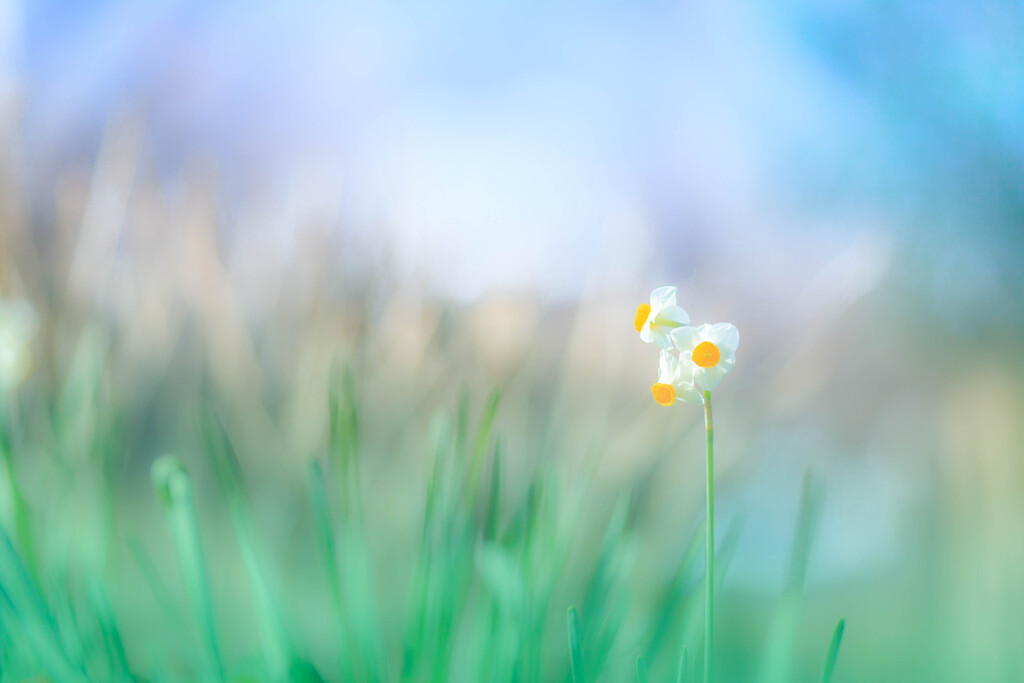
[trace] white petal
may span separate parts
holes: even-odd
[[[680,354],[679,362],[680,366],[680,371],[679,373],[680,381],[693,384],[696,384],[696,372],[699,368],[694,364],[689,356],[684,356]]]
[[[676,296],[677,288],[673,286],[663,286],[652,291],[650,299],[651,310],[655,314],[662,309],[668,306],[674,306],[676,303]]]
[[[705,338],[715,344],[724,356],[728,352],[735,352],[739,341],[739,336],[737,328],[729,323],[720,323],[708,326],[707,337]]]
[[[680,325],[686,325],[690,322],[690,318],[685,310],[678,306],[673,304],[665,307],[659,311],[658,318],[663,321],[669,321],[677,323]]]
[[[669,382],[674,386],[676,386],[687,383],[692,383],[692,369],[688,368],[682,360],[674,356],[675,364],[674,362],[673,373]]]
[[[716,387],[726,372],[721,363],[709,368],[697,368],[694,373],[694,380],[702,389],[710,391]]]
[[[723,353],[719,361],[715,367],[721,369],[725,373],[731,371],[735,364],[735,355],[731,353],[727,354]]]
[[[642,327],[639,335],[642,341],[649,343],[654,342],[654,335],[652,330],[651,319],[650,315],[647,320]]]
[[[691,382],[693,381],[694,374],[698,366],[692,361],[692,352],[688,351],[679,351],[678,361],[680,369],[679,372],[680,376]]]
[[[678,384],[674,385],[676,393],[677,401],[684,401],[698,404],[702,403],[702,394],[699,388],[688,382]]]
[[[662,350],[660,354],[659,364],[658,381],[660,383],[674,384],[676,378],[679,370],[679,365],[677,360],[673,354],[667,350]]]
[[[672,329],[671,337],[675,347],[681,351],[681,357],[685,354],[687,358],[702,339],[700,333],[700,328],[687,326]]]
[[[669,334],[672,328],[656,325],[651,325],[650,327],[652,338],[658,345],[664,349],[672,349],[672,343]]]

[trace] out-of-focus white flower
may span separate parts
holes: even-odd
[[[28,377],[32,368],[32,344],[37,331],[38,321],[36,314],[31,305],[23,301],[0,301],[0,395],[8,393],[20,386]]]
[[[739,337],[738,330],[730,323],[703,324],[697,327],[682,327],[671,330],[672,341],[679,351],[679,364],[685,368],[684,374],[691,376],[694,383],[702,389],[709,391],[716,387],[721,379],[735,365],[735,351],[738,345]]]
[[[647,343],[655,342],[664,349],[670,349],[672,345],[669,335],[670,330],[689,324],[690,319],[686,311],[676,304],[676,296],[677,288],[672,286],[663,286],[652,291],[650,298],[650,304],[642,304],[637,307],[634,318],[634,329],[639,333],[642,340]]]
[[[651,386],[652,395],[657,403],[664,406],[669,406],[678,401],[701,403],[701,392],[692,384],[692,373],[687,373],[685,366],[679,362],[673,353],[662,349],[659,364],[658,382]]]

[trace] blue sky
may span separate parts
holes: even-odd
[[[258,207],[285,226],[317,211],[389,243],[398,265],[413,273],[428,269],[444,290],[473,294],[493,289],[527,287],[571,295],[602,258],[600,244],[628,241],[631,230],[653,255],[652,275],[687,276],[696,261],[718,254],[744,271],[773,244],[806,250],[808,269],[816,268],[867,234],[904,235],[944,196],[954,203],[944,230],[952,239],[977,232],[974,190],[955,193],[973,175],[960,159],[997,147],[1016,164],[1024,155],[1024,115],[1019,107],[1021,51],[1013,37],[1021,12],[997,7],[968,12],[951,4],[893,3],[886,12],[866,3],[780,4],[769,9],[739,0],[711,3],[499,3],[131,2],[112,0],[96,3],[43,2],[8,5],[6,73],[16,73],[25,101],[21,130],[30,179],[44,192],[67,159],[89,160],[110,117],[123,110],[142,113],[151,152],[167,178],[173,178],[198,154],[214,156],[219,165],[225,203]],[[985,230],[1005,238],[997,216]],[[1001,195],[981,199],[994,207],[1007,200]],[[793,269],[789,258],[778,257],[781,271]]]

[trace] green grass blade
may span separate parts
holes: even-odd
[[[384,664],[384,654],[378,608],[375,603],[375,590],[365,536],[362,530],[355,521],[350,521],[348,525],[344,525],[339,540],[339,560],[341,587],[352,624],[351,632],[355,648],[358,653],[366,681],[373,682],[382,680]]]
[[[480,484],[480,476],[493,424],[500,398],[500,393],[496,388],[491,393],[485,406],[474,439],[465,482],[467,502],[471,510],[476,499]]]
[[[300,658],[294,658],[290,664],[288,678],[289,683],[326,683],[325,680],[313,664]]]
[[[567,613],[567,627],[571,670],[573,683],[585,683],[584,667],[581,643],[579,619],[575,607],[569,607]]]
[[[323,471],[319,463],[315,461],[309,463],[307,474],[307,481],[309,500],[316,538],[320,549],[321,559],[330,594],[338,640],[338,652],[342,670],[349,679],[354,676],[349,659],[347,641],[348,630],[345,618],[343,597],[338,576],[333,527],[326,495]]]
[[[24,560],[32,576],[38,576],[37,568],[34,563],[35,557],[35,550],[33,546],[33,539],[29,525],[28,510],[18,480],[15,476],[12,458],[12,448],[6,434],[3,406],[0,404],[0,488],[8,502],[9,519],[2,520],[8,525],[9,533],[13,535],[14,543]]]
[[[845,628],[845,619],[841,618],[838,622],[833,633],[826,659],[821,679],[821,683],[830,683],[834,671],[835,665]]]
[[[436,518],[443,513],[447,474],[446,469],[446,460],[452,445],[452,430],[451,419],[441,412],[432,418],[430,426],[430,442],[433,455],[433,466],[427,490],[425,505],[422,543],[427,543]]]
[[[811,475],[808,471],[804,478],[785,587],[776,609],[766,641],[760,679],[765,683],[788,683],[792,678],[792,668],[803,600],[803,591],[809,557],[820,513],[821,493]]]
[[[109,666],[118,679],[130,679],[131,677],[122,639],[109,598],[101,582],[97,579],[93,579],[89,586],[89,598],[101,629]]]
[[[523,545],[524,563],[529,565],[537,545],[536,535],[540,526],[545,490],[545,480],[542,474],[538,473],[534,478],[527,491],[525,511],[525,520],[524,533],[522,541]]]
[[[349,433],[352,446],[355,447],[360,443],[359,432],[359,410],[358,403],[356,399],[355,380],[351,366],[346,364],[343,375],[343,387],[347,408],[345,416],[349,424]]]
[[[583,635],[586,642],[593,626],[601,622],[609,598],[613,593],[614,585],[618,578],[612,570],[621,548],[622,540],[628,520],[631,503],[631,495],[622,495],[617,500],[606,527],[600,553],[586,590],[582,607],[583,615]]]
[[[276,598],[253,532],[249,505],[246,495],[240,462],[225,429],[213,406],[201,410],[197,420],[197,429],[205,447],[204,452],[213,471],[222,496],[226,501],[232,525],[257,609],[259,631],[267,666],[272,680],[283,683],[288,680],[290,662],[292,658],[281,609]]]
[[[455,513],[446,523],[441,536],[441,545],[436,549],[431,576],[429,597],[435,605],[430,614],[434,632],[431,636],[429,656],[431,664],[429,680],[447,680],[453,646],[454,635],[459,619],[463,616],[474,565],[474,549],[476,541],[476,532],[467,519]]]
[[[174,680],[173,676],[169,673],[169,668],[165,653],[154,646],[151,642],[146,648],[150,671],[150,679],[152,683],[169,683]]]
[[[176,546],[182,571],[204,647],[204,676],[207,680],[220,682],[225,680],[206,571],[195,511],[191,481],[182,463],[172,456],[163,456],[154,462],[152,469],[153,482],[164,504],[172,536]]]
[[[639,655],[636,660],[636,669],[637,683],[647,683],[648,679],[648,670],[646,662],[643,655]]]
[[[280,683],[285,683],[289,678],[289,670],[292,657],[283,618],[256,547],[256,542],[247,517],[241,517],[235,523],[235,532],[253,596],[258,607],[259,630],[265,656],[271,679]]]
[[[340,490],[342,494],[342,519],[361,515],[361,488],[359,484],[359,414],[355,390],[354,378],[350,367],[346,365],[340,370],[336,368],[333,372],[329,393],[329,426],[328,451],[329,459],[339,480]]]
[[[622,549],[631,547],[629,540],[624,537],[631,509],[631,495],[623,495],[618,498],[607,523],[598,559],[591,573],[584,596],[581,623],[581,632],[584,656],[591,676],[597,677],[602,670],[617,636],[629,603],[628,595],[622,587],[633,553]]]
[[[731,521],[724,534],[716,552],[715,583],[716,591],[723,584],[741,537],[745,521],[743,517],[736,517]],[[701,619],[703,614],[696,609],[701,604],[696,600],[688,600],[682,617],[683,627],[681,642],[690,643],[698,641],[702,638]],[[700,664],[700,657],[693,655],[690,660],[699,668]],[[690,596],[697,590],[703,588],[703,581],[690,591]],[[700,534],[699,538],[703,541],[704,535]],[[694,680],[700,680],[695,676]]]
[[[159,575],[158,571],[149,556],[136,538],[130,538],[128,542],[130,551],[146,584],[150,589],[173,630],[178,633],[185,625],[185,620],[174,599]]]
[[[467,456],[468,448],[469,417],[470,405],[470,397],[468,391],[463,390],[460,395],[456,413],[454,435],[454,444],[456,456],[460,459]]]
[[[683,553],[682,557],[672,580],[665,589],[659,601],[660,609],[654,622],[655,626],[644,655],[649,663],[654,662],[667,638],[677,624],[685,601],[690,591],[686,582],[692,566],[696,563],[704,537],[702,527],[694,530],[694,532]],[[723,538],[723,547],[727,539]]]
[[[54,618],[49,612],[39,590],[5,530],[0,525],[0,605],[3,609],[3,624],[15,624],[25,640],[33,650],[36,658],[54,680],[84,683],[87,679],[80,663],[71,661],[62,644]]]
[[[423,658],[431,648],[429,641],[434,634],[428,628],[434,606],[432,586],[436,581],[434,566],[434,544],[442,526],[440,520],[445,516],[445,483],[447,478],[446,461],[451,449],[453,437],[451,419],[443,413],[438,413],[432,418],[429,431],[433,457],[433,467],[428,485],[424,507],[424,518],[419,550],[414,569],[403,639],[403,653],[401,669],[401,680],[410,680]]]
[[[41,592],[48,592],[51,597],[49,601],[52,611],[55,629],[66,657],[76,669],[86,670],[86,662],[88,658],[88,648],[86,642],[89,636],[85,631],[73,604],[75,597],[69,587],[66,568],[50,567],[48,571],[47,586],[50,590]]]
[[[203,446],[202,452],[214,474],[220,492],[229,506],[236,505],[242,499],[243,481],[241,467],[236,453],[223,424],[213,405],[203,404],[198,411],[195,422],[196,432]]]
[[[312,462],[309,468],[308,479],[311,510],[329,587],[332,594],[341,650],[343,672],[351,665],[351,677],[357,680],[380,681],[383,655],[373,598],[373,588],[364,538],[357,520],[353,519],[343,526],[344,533],[340,537],[340,545],[336,548],[334,530],[327,501],[323,473],[318,463]],[[345,647],[346,638],[351,638],[351,647]],[[349,629],[348,616],[354,621]]]
[[[499,608],[515,622],[522,622],[526,604],[527,589],[514,558],[507,550],[496,544],[488,543],[477,548],[475,566],[484,586],[489,590]]]
[[[679,683],[686,683],[687,678],[688,656],[688,650],[686,646],[683,646],[678,664],[676,681]]]
[[[745,524],[745,518],[741,516],[737,516],[730,523],[723,535],[716,553],[716,557],[721,556],[723,561],[721,567],[716,568],[716,590],[723,584],[731,564],[732,559],[739,545]]]
[[[335,459],[341,466],[342,517],[339,528],[337,565],[339,569],[339,584],[348,616],[352,619],[350,634],[353,646],[352,653],[358,653],[358,668],[367,681],[381,680],[384,663],[384,652],[377,609],[375,605],[373,579],[363,521],[362,492],[360,470],[360,426],[359,407],[352,368],[347,364],[332,388],[334,397],[331,401],[332,420],[331,439],[335,449],[342,449]]]
[[[485,540],[491,541],[496,538],[499,512],[501,477],[501,467],[502,445],[500,439],[495,445],[492,460],[489,491],[483,532]]]
[[[624,589],[620,589],[613,599],[601,629],[595,636],[593,644],[589,645],[586,634],[583,642],[589,646],[584,650],[590,673],[593,677],[598,676],[604,669],[606,663],[611,654],[613,646],[618,636],[630,603],[630,594]]]

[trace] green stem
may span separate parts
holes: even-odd
[[[705,586],[706,590],[705,613],[704,683],[712,683],[713,669],[714,602],[714,516],[713,425],[711,395],[709,391],[703,391],[703,398],[706,428],[706,445],[707,449],[706,462],[707,496],[706,529],[706,571]]]

